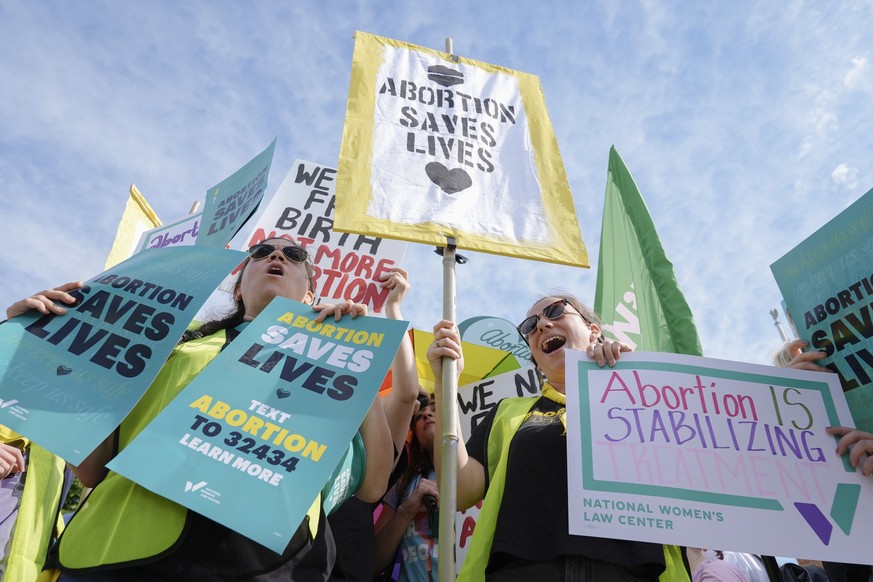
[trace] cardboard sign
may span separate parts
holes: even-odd
[[[164,248],[170,246],[195,246],[203,213],[198,213],[179,220],[171,224],[163,225],[143,233],[135,252],[139,252],[148,248]]]

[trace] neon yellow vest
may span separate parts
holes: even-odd
[[[486,459],[488,466],[489,484],[462,568],[456,582],[479,582],[485,579],[485,571],[490,555],[500,505],[504,490],[508,456],[511,440],[538,398],[525,397],[523,398],[506,398],[500,402],[488,437]],[[690,579],[682,561],[680,548],[676,546],[664,545],[666,568],[659,578],[660,582],[689,582]]]
[[[188,512],[184,507],[151,492],[112,471],[93,491],[68,525],[59,543],[59,559],[64,568],[79,569],[103,565],[122,564],[158,555],[170,549],[181,536]],[[175,396],[190,383],[221,350],[227,338],[223,330],[204,338],[187,342],[177,346],[144,396],[120,426],[118,448],[123,450]],[[319,495],[308,510],[310,530],[313,537],[318,527],[320,500]]]
[[[64,478],[64,461],[46,450],[32,443],[6,427],[0,425],[0,442],[21,444],[22,448],[29,448],[29,454],[24,487],[11,543],[7,549],[5,579],[26,582],[35,580],[44,564],[49,544],[55,531],[61,531],[64,523],[59,511]]]

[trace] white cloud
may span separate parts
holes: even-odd
[[[859,81],[863,78],[865,72],[867,61],[866,57],[861,56],[857,56],[851,59],[852,67],[846,75],[843,81],[846,87],[850,89],[854,88]]]
[[[840,163],[831,173],[831,178],[833,182],[850,190],[856,189],[858,185],[859,169],[850,166],[844,163]]]
[[[0,78],[15,80],[0,85],[0,195],[0,307],[31,292],[100,270],[131,182],[135,182],[164,220],[184,215],[193,201],[279,136],[270,185],[275,188],[295,158],[335,165],[342,133],[355,28],[441,50],[445,36],[452,36],[458,54],[539,75],[593,266],[583,270],[470,253],[471,262],[458,268],[458,317],[491,314],[517,321],[537,294],[559,286],[593,303],[608,148],[615,143],[640,187],[694,314],[708,356],[764,362],[780,342],[767,311],[780,303],[768,265],[830,218],[811,211],[833,187],[869,187],[858,169],[873,156],[873,119],[861,114],[869,109],[867,53],[873,6],[755,5],[751,11],[720,3],[654,2],[544,2],[533,11],[501,2],[393,5],[391,10],[366,0],[355,3],[285,2],[180,4],[165,0],[142,3],[68,1],[60,3],[3,3],[0,14],[1,48]],[[406,260],[414,286],[403,312],[424,329],[440,318],[441,263],[430,247],[412,245]],[[33,240],[34,249],[21,254],[22,242]]]

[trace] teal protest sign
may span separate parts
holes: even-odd
[[[200,227],[196,240],[197,246],[225,247],[237,233],[243,225],[255,212],[263,197],[267,184],[276,142],[275,138],[268,147],[239,170],[218,184],[208,190]]]
[[[348,446],[378,391],[406,329],[406,322],[367,317],[317,323],[311,306],[278,297],[158,415],[136,439],[109,464],[110,468],[146,488],[226,526],[275,551],[282,551]]]
[[[146,250],[96,276],[71,293],[79,301],[63,315],[33,313],[14,318],[0,326],[0,422],[32,440],[73,464],[78,464],[119,425],[147,389],[195,313],[226,274],[244,258],[243,253],[219,249],[179,247]]]
[[[851,467],[846,458],[835,454],[836,442],[824,429],[852,422],[836,375],[682,355],[653,353],[625,354],[615,366],[599,368],[583,351],[571,350],[566,353],[567,438],[570,530],[572,534],[711,548],[729,548],[735,551],[857,563],[871,563],[869,541],[873,535],[873,522],[867,518],[873,510],[873,480]]]
[[[788,313],[799,336],[809,342],[809,349],[824,351],[828,356],[822,363],[838,374],[856,426],[866,431],[873,431],[873,189],[770,266],[788,307]]]

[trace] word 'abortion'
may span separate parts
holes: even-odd
[[[65,345],[68,352],[77,356],[91,355],[88,360],[106,369],[114,369],[121,377],[130,378],[138,376],[144,369],[153,351],[147,343],[132,343],[139,335],[151,342],[164,340],[175,321],[175,314],[125,296],[141,297],[179,311],[185,311],[193,297],[147,281],[111,274],[91,283],[109,287],[95,291],[93,286],[87,285],[68,293],[76,299],[69,312],[61,316],[50,314],[43,316],[25,328],[30,333],[54,345]],[[124,331],[133,337],[125,337]]]
[[[214,214],[214,221],[210,226],[208,234],[213,235],[230,225],[236,224],[251,213],[254,203],[260,200],[266,181],[268,167],[262,169],[258,175],[247,184],[225,199],[221,200]]]
[[[825,352],[828,357],[840,355],[845,363],[834,361],[826,362],[826,366],[839,375],[844,392],[873,382],[873,356],[869,345],[864,344],[873,337],[873,317],[870,300],[873,295],[873,275],[860,280],[830,297],[807,312],[804,317],[806,329],[816,328],[811,334],[810,340],[813,348]]]
[[[402,106],[398,124],[415,131],[407,131],[407,152],[423,154],[448,160],[456,159],[462,165],[487,173],[494,172],[493,153],[489,150],[498,144],[496,124],[516,125],[516,113],[514,105],[503,103],[493,98],[470,95],[456,90],[432,87],[409,80],[396,81],[389,76],[379,89],[379,94],[419,104],[426,108],[459,111],[468,115],[461,116],[447,113],[437,114],[430,111],[420,111],[411,105]],[[424,132],[424,144],[416,140],[422,135],[418,132]]]
[[[639,443],[670,444],[748,452],[765,452],[774,456],[793,457],[814,462],[826,462],[821,449],[811,446],[813,418],[810,408],[796,398],[800,391],[794,388],[783,388],[780,396],[774,387],[770,385],[770,398],[777,423],[771,424],[760,422],[755,400],[750,396],[717,391],[715,381],[705,386],[700,376],[695,375],[695,385],[676,387],[644,383],[639,371],[633,370],[633,382],[626,382],[618,371],[613,371],[600,399],[601,404],[618,401],[623,405],[609,408],[606,416],[611,421],[609,430],[602,436],[611,442],[622,442],[629,439]],[[790,420],[790,426],[784,426]]]

